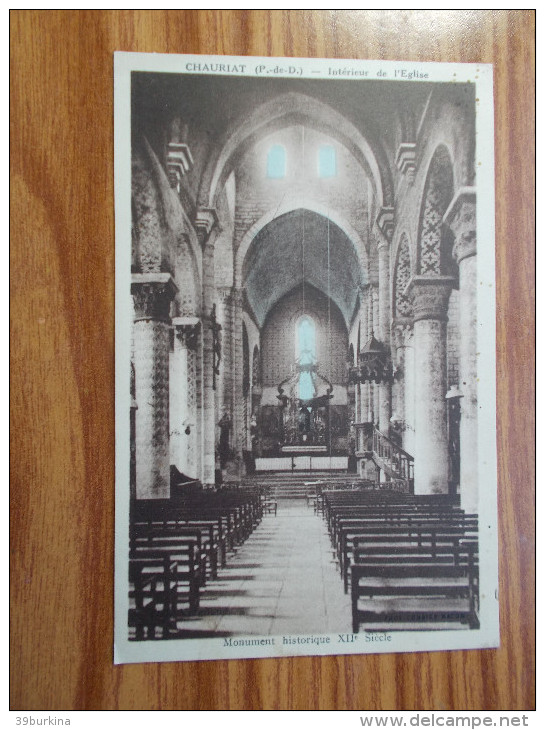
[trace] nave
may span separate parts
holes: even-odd
[[[234,553],[214,584],[204,591],[197,617],[189,618],[181,624],[182,632],[219,636],[240,635],[269,635],[347,632],[351,626],[349,597],[343,593],[325,523],[304,500],[283,499],[278,502],[276,515],[272,512],[266,512],[261,523],[243,545]]]
[[[133,80],[131,282],[130,423],[130,638],[140,640],[199,636],[358,631],[378,628],[478,627],[476,548],[479,496],[476,184],[474,153],[475,90],[468,84],[396,84],[386,96],[382,82],[323,84],[317,79],[251,79],[168,74],[136,74]],[[306,474],[327,475],[308,505],[296,481]],[[277,500],[276,516],[267,502]]]
[[[207,493],[186,491],[175,499],[144,510],[134,507],[131,522],[130,573],[131,577],[129,622],[134,640],[302,634],[325,634],[366,631],[465,629],[479,628],[478,516],[465,513],[452,499],[443,496],[427,497],[403,494],[359,481],[333,485],[302,477],[299,484],[306,489],[306,498],[279,498],[271,489],[257,484]],[[293,480],[285,477],[289,490],[293,490]]]

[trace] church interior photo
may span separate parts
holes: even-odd
[[[128,637],[134,641],[216,637],[252,643],[252,637],[341,632],[479,628],[477,293],[475,90],[474,84],[335,79],[255,78],[221,75],[132,72],[131,144],[132,272],[127,307],[131,307],[129,600]]]

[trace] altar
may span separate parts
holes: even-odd
[[[282,446],[280,450],[282,453],[299,454],[312,454],[327,453],[327,445],[309,445],[302,443],[304,444],[286,445]]]
[[[348,470],[348,456],[318,456],[317,455],[302,455],[278,457],[259,457],[255,459],[255,472],[325,472],[329,471],[336,472]]]

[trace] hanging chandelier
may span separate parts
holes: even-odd
[[[349,381],[355,383],[367,383],[374,382],[378,384],[392,382],[393,378],[393,369],[389,349],[375,338],[372,331],[370,339],[358,354],[358,364],[349,368]]]

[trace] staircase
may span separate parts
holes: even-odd
[[[384,488],[390,488],[398,492],[414,493],[414,458],[388,437],[371,424],[355,424],[358,446],[357,457],[369,459],[386,475],[386,482],[382,483]],[[365,481],[357,475],[345,472],[313,471],[279,472],[271,472],[244,477],[241,486],[254,486],[265,487],[270,494],[278,499],[304,499],[319,487],[323,489],[349,488]]]
[[[261,474],[244,477],[241,486],[258,486],[267,488],[276,499],[305,499],[308,494],[314,494],[317,487],[326,488],[334,488],[361,481],[356,474],[311,471],[307,472],[266,474]]]
[[[407,489],[411,494],[414,490],[414,458],[402,449],[390,439],[374,427],[373,436],[373,452],[372,457],[374,461],[390,479],[403,480],[407,484]]]
[[[357,445],[358,443],[357,457],[372,460],[376,466],[380,468],[388,479],[403,484],[403,491],[414,493],[414,457],[407,453],[393,441],[370,423],[355,423]]]

